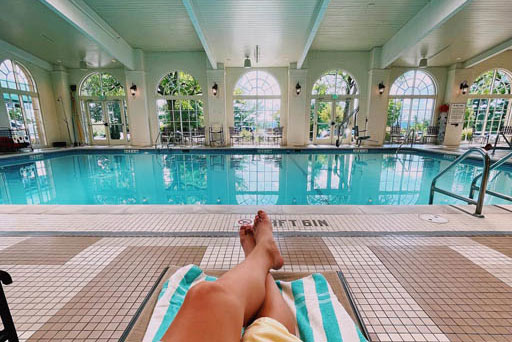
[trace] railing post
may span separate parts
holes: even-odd
[[[481,216],[483,208],[484,202],[490,171],[490,157],[486,154],[484,157],[484,168],[482,174],[482,179],[479,191],[479,194],[476,207],[475,214]]]
[[[429,201],[429,205],[432,205],[433,203],[435,191],[435,180],[434,180],[431,185]]]

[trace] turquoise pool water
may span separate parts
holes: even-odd
[[[40,160],[21,160],[0,163],[0,204],[214,204],[237,205],[327,205],[348,204],[371,205],[397,205],[428,204],[431,179],[452,161],[454,157],[422,153],[406,153],[397,155],[390,151],[386,153],[334,153],[330,152],[309,154],[297,153],[271,154],[210,154],[191,153],[175,154],[141,153],[127,154],[123,153],[105,154],[96,152],[80,153],[33,157]],[[467,197],[471,180],[481,169],[475,160],[459,166],[439,180],[439,186]],[[512,168],[506,167],[491,173],[489,189],[510,194],[512,190]],[[443,204],[461,203],[437,193],[434,203]],[[506,203],[488,195],[486,203]]]

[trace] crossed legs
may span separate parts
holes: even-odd
[[[292,313],[287,308],[269,272],[270,269],[278,269],[282,267],[283,259],[272,236],[272,226],[268,216],[264,211],[259,211],[255,219],[254,226],[245,226],[241,228],[240,233],[241,241],[246,257],[244,261],[226,273],[215,282],[203,282],[194,286],[189,290],[182,306],[175,319],[163,337],[162,342],[175,342],[179,341],[198,342],[207,340],[214,342],[239,342],[242,328],[258,317],[271,317],[281,322],[293,334],[295,325]]]

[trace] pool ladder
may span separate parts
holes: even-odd
[[[403,145],[407,143],[409,138],[411,135],[412,133],[411,144],[411,149],[414,145],[415,139],[416,138],[415,129],[410,129],[405,136],[403,141],[400,144],[396,151],[396,154],[398,154],[401,149],[402,149]]]
[[[457,158],[432,180],[430,193],[429,204],[433,205],[434,195],[437,192],[452,197],[470,204],[476,205],[476,207],[474,215],[478,217],[483,217],[482,213],[484,202],[484,200],[490,172],[490,166],[491,162],[487,151],[482,148],[476,148],[471,148]],[[474,153],[478,153],[482,158],[483,171],[480,176],[482,179],[477,200],[473,200],[474,194],[473,188],[470,192],[469,198],[454,193],[450,191],[439,188],[436,185],[438,179],[464,160]],[[473,181],[475,184],[478,176]]]
[[[471,186],[469,197],[473,198],[476,190],[482,193],[481,188],[483,188],[487,194],[503,199],[507,200],[512,202],[512,196],[493,191],[487,189],[481,185],[480,187],[476,184],[479,178],[483,177],[483,173],[479,173],[472,181]],[[489,172],[496,169],[506,163],[508,159],[512,158],[512,151],[505,156],[490,166]]]

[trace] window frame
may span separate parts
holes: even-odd
[[[32,144],[36,147],[45,146],[47,145],[46,133],[42,116],[42,112],[37,85],[32,75],[27,68],[16,60],[7,58],[0,61],[1,66],[5,61],[9,61],[11,64],[15,82],[15,88],[5,88],[0,85],[0,93],[2,96],[2,102],[3,100],[4,93],[9,95],[14,94],[18,96],[21,110],[23,116],[24,126],[28,130],[26,109],[23,100],[23,96],[29,96],[31,99],[33,108],[36,101],[38,109],[33,109],[36,129],[38,136],[35,138],[36,142]],[[28,88],[32,87],[34,90],[21,90],[20,84],[16,70],[17,66],[30,83]],[[11,119],[7,110],[9,122],[9,129],[11,129],[10,123]]]

